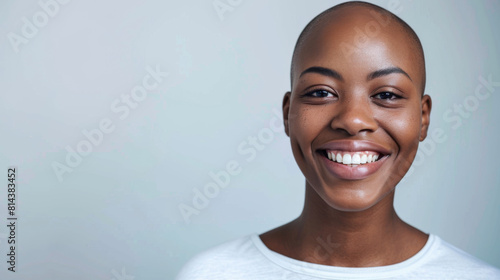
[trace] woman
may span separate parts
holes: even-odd
[[[395,212],[393,204],[395,187],[407,172],[416,154],[419,143],[426,138],[430,120],[431,98],[424,94],[425,82],[425,64],[423,50],[417,35],[405,22],[383,8],[363,2],[348,2],[326,10],[311,21],[300,35],[293,54],[291,72],[291,91],[286,93],[283,100],[284,130],[289,137],[295,159],[306,179],[306,197],[302,214],[292,222],[260,235],[251,235],[219,246],[197,256],[181,272],[178,279],[500,279],[500,271],[449,244],[432,234],[425,233],[401,220]]]

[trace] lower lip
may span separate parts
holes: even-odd
[[[385,162],[389,156],[385,156],[375,162],[353,166],[345,165],[340,163],[334,162],[322,155],[319,155],[325,163],[325,165],[329,172],[335,176],[341,179],[348,180],[359,180],[364,179],[378,171]]]

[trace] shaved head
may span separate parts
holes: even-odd
[[[419,80],[422,94],[425,88],[425,62],[423,50],[421,43],[416,33],[407,23],[397,16],[386,9],[370,3],[359,1],[353,1],[337,5],[326,10],[311,20],[302,31],[296,43],[292,57],[291,70],[291,86],[293,91],[294,81],[297,77],[296,69],[297,63],[304,51],[305,52],[311,51],[308,45],[309,40],[322,30],[326,28],[331,28],[343,29],[354,34],[356,32],[363,32],[363,26],[369,30],[377,25],[369,26],[370,22],[381,23],[378,27],[381,29],[376,34],[385,34],[385,36],[379,36],[381,40],[392,40],[396,42],[407,41],[412,54],[411,61],[418,66],[420,74]],[[342,42],[338,46],[348,57],[350,53],[364,47],[350,42]],[[346,24],[346,19],[351,19],[357,17],[364,18],[365,22],[362,24],[357,20],[358,26]],[[379,37],[371,33],[367,37]]]

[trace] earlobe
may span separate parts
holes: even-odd
[[[430,123],[430,115],[432,107],[432,101],[430,96],[425,94],[422,98],[421,105],[422,115],[421,124],[421,128],[419,141],[424,141],[427,136],[428,130]]]
[[[289,131],[288,118],[289,112],[290,100],[291,92],[286,92],[283,99],[282,110],[283,108],[283,119],[285,131],[286,135],[289,136]]]

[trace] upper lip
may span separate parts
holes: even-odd
[[[374,151],[384,155],[392,153],[388,149],[379,144],[370,141],[364,140],[335,140],[337,141],[332,141],[322,145],[317,150],[337,150],[349,152]]]

